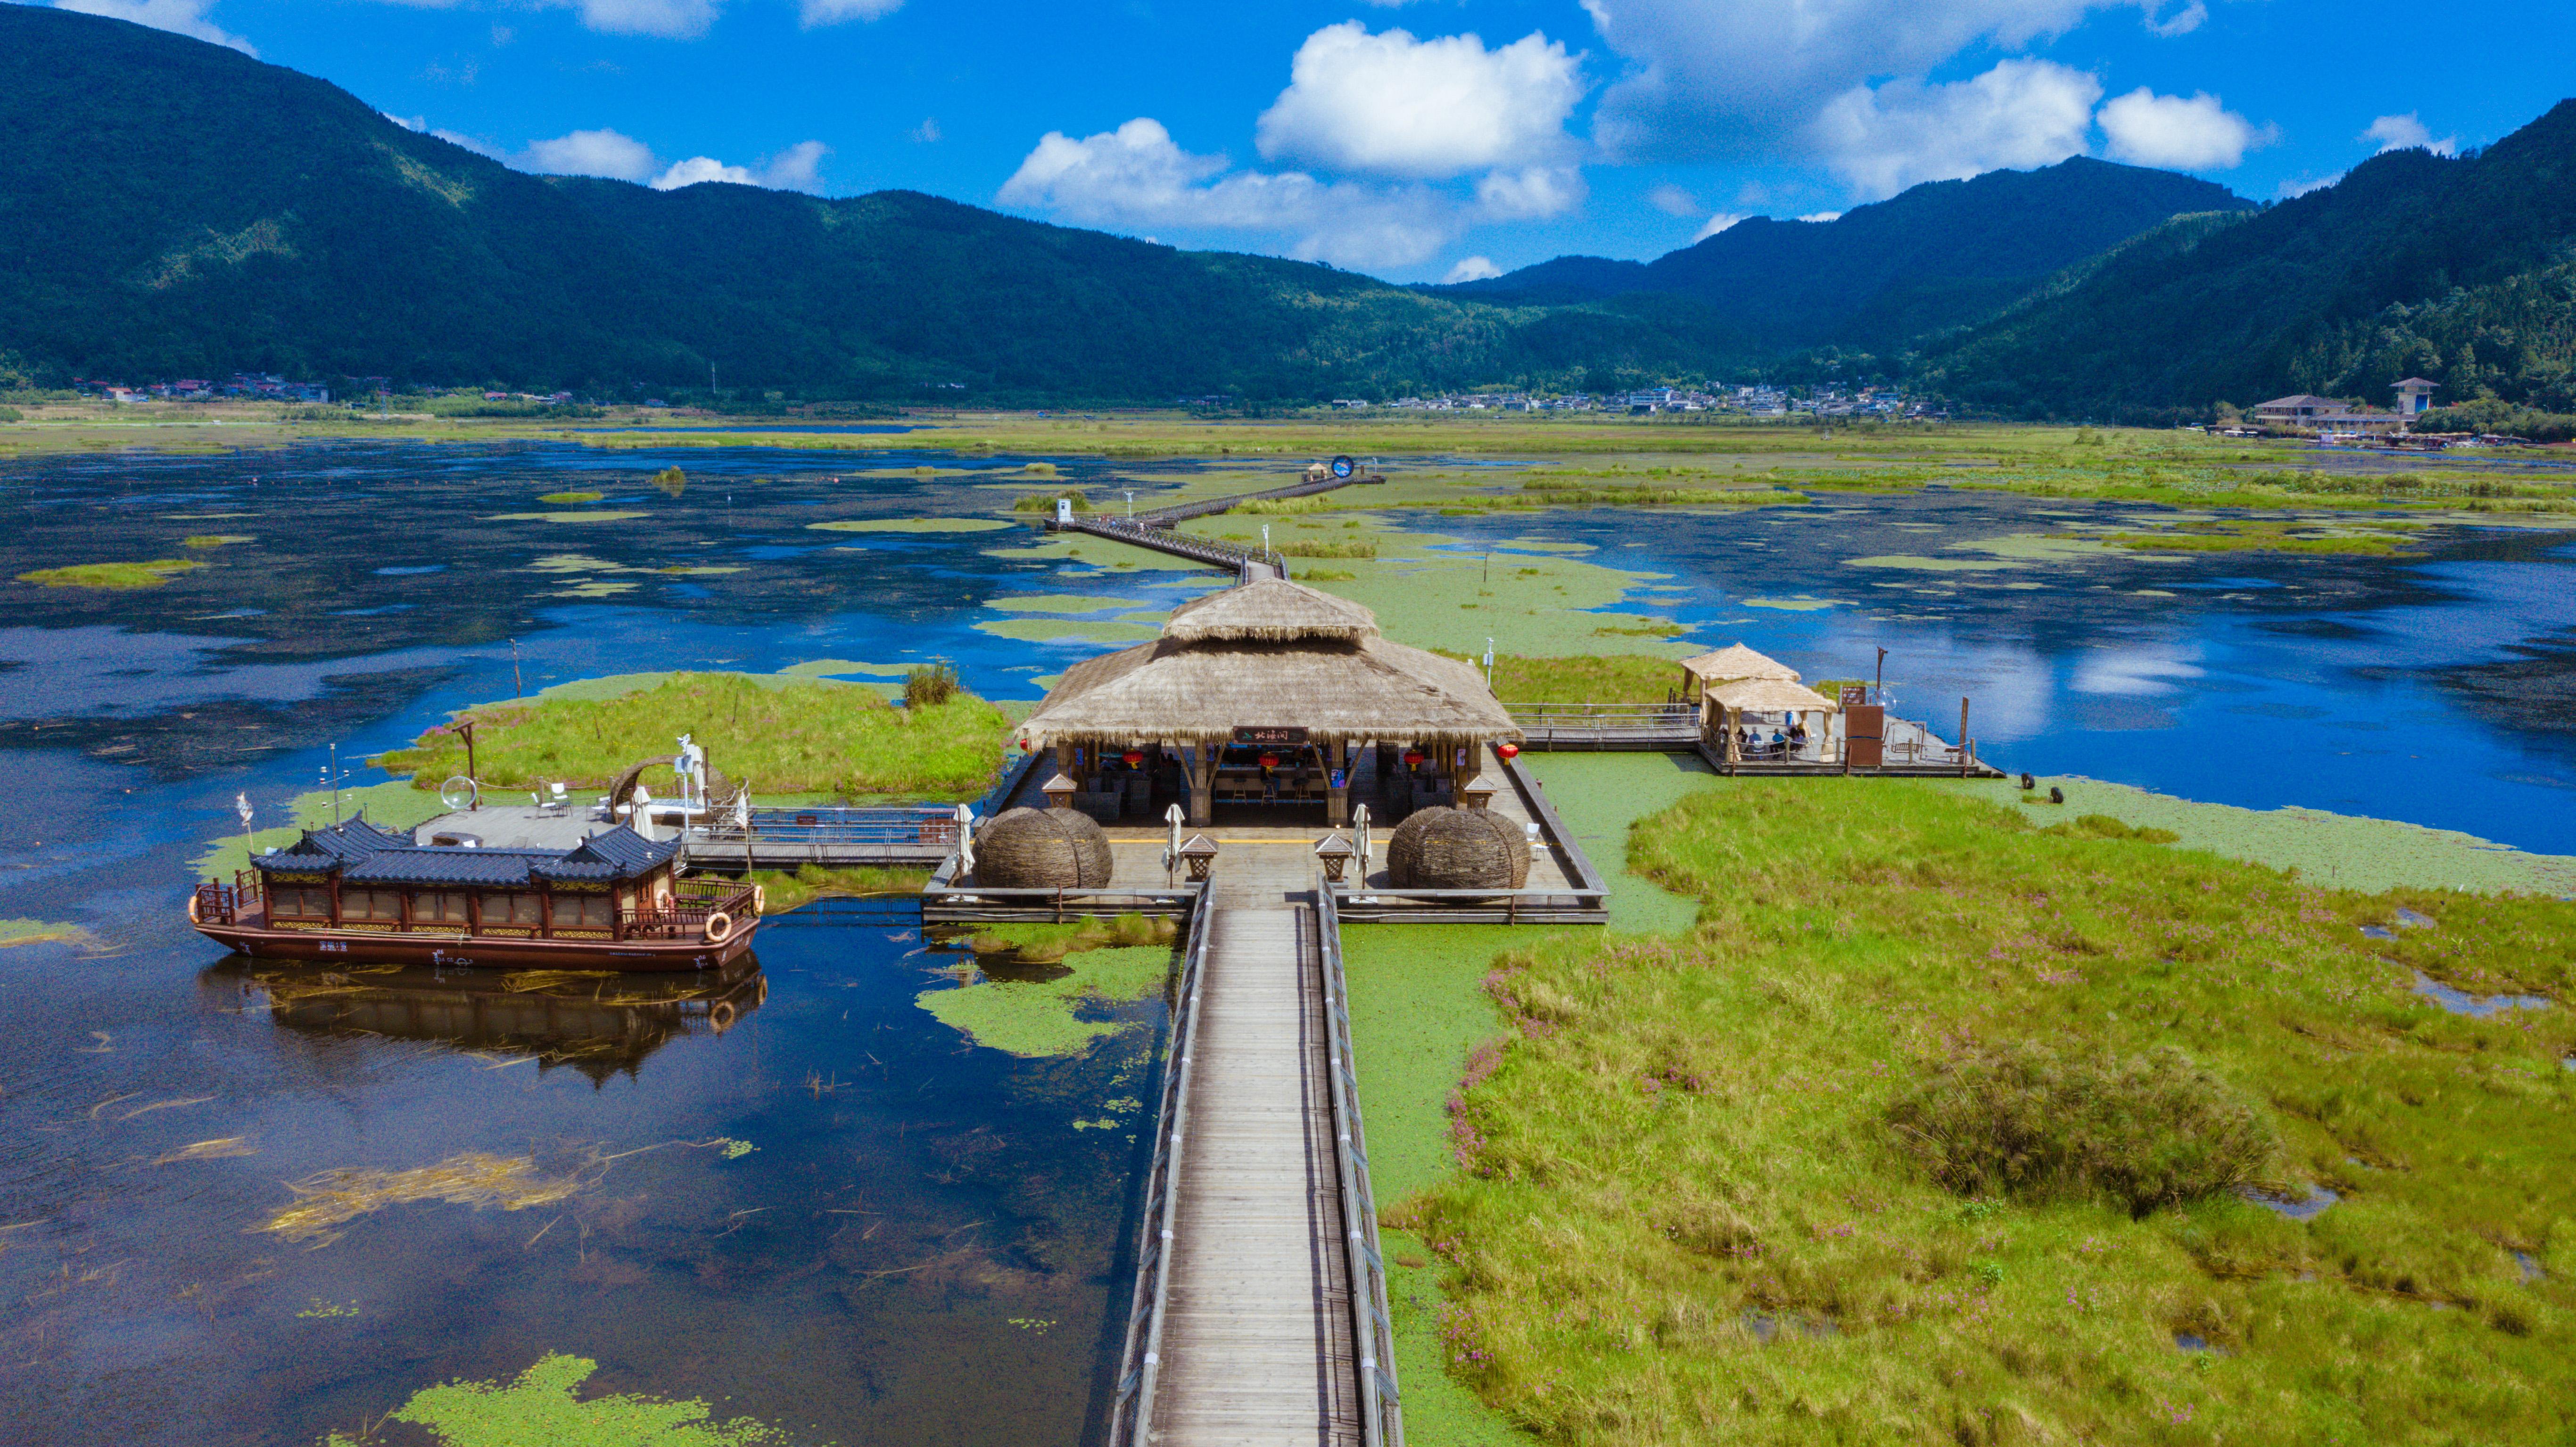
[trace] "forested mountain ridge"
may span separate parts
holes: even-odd
[[[1916,366],[1921,380],[1965,401],[2013,413],[2151,420],[2200,415],[2218,401],[2243,406],[2298,391],[2387,403],[2390,383],[2415,374],[2443,383],[2442,403],[2490,396],[2552,412],[2576,412],[2576,101],[2568,101],[2481,152],[2452,159],[2413,149],[2373,157],[2337,183],[2236,220],[2174,222],[2053,281],[2020,304],[1930,346]]]
[[[248,370],[581,389],[702,383],[712,362],[728,384],[900,399],[958,381],[977,399],[1156,400],[1215,392],[1261,397],[1397,391],[1511,380],[1601,385],[1727,364],[1730,333],[1706,315],[1620,307],[1510,308],[1433,298],[1319,265],[1169,247],[1030,222],[910,192],[827,199],[714,183],[663,193],[623,182],[528,175],[396,124],[329,83],[159,30],[49,8],[0,6],[0,283],[0,349],[50,371],[137,379]]]
[[[2251,204],[2217,185],[2187,176],[2079,157],[2031,171],[1995,171],[1967,180],[1924,184],[1824,222],[1754,217],[1647,264],[1567,256],[1486,280],[1427,290],[1447,296],[1546,304],[1642,293],[1687,297],[1717,310],[1773,352],[1833,344],[1887,352],[1916,335],[1984,318],[2059,270],[2102,252],[2179,214],[2250,209]]]

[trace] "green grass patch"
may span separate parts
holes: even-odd
[[[147,561],[82,564],[26,572],[17,575],[17,580],[49,587],[126,591],[160,587],[177,575],[205,566],[201,561],[186,559],[164,559]]]
[[[463,710],[477,725],[476,756],[486,788],[537,788],[556,781],[587,788],[605,785],[637,760],[674,754],[677,736],[687,732],[706,748],[716,769],[765,793],[899,794],[926,800],[970,800],[990,785],[1010,727],[1000,709],[968,693],[927,709],[897,709],[875,688],[816,680],[766,678],[724,673],[677,673],[646,687],[598,698],[561,695]],[[465,745],[456,733],[444,727],[421,735],[410,748],[386,753],[376,762],[428,789],[465,770]],[[661,793],[668,771],[647,781]]]
[[[1336,559],[1375,559],[1378,555],[1378,545],[1373,541],[1321,538],[1292,538],[1276,543],[1275,550],[1285,557]]]
[[[48,943],[60,943],[81,946],[97,943],[89,931],[79,925],[28,919],[0,919],[0,949]]]
[[[1497,697],[1513,705],[1526,703],[1632,705],[1665,703],[1679,688],[1682,674],[1674,661],[1647,655],[1584,655],[1553,657],[1530,657],[1497,653],[1492,681]],[[1635,636],[1667,637],[1660,626],[1637,629],[1596,630]],[[1447,653],[1451,657],[1469,662],[1467,654]]]
[[[1506,1047],[1471,1061],[1445,1139],[1457,1168],[1391,1214],[1446,1265],[1452,1302],[1439,1327],[1450,1369],[1499,1413],[1573,1443],[2561,1441],[2576,1387],[2576,1187],[2563,1171],[2576,1079],[2559,1061],[2576,1048],[2576,911],[2554,900],[2409,889],[2370,895],[2319,888],[2266,868],[2075,826],[2056,834],[1958,791],[1896,781],[1706,781],[1634,831],[1632,866],[1700,904],[1682,939],[1549,935],[1498,960],[1484,990],[1509,1023]],[[2466,991],[2543,993],[2558,1004],[2477,1018],[2446,1013],[2413,988],[2417,971]],[[2341,1199],[2297,1221],[2239,1193],[2249,1183],[2293,1200],[2317,1186]]]
[[[808,863],[793,872],[757,870],[742,876],[764,890],[764,917],[784,914],[821,899],[869,897],[918,894],[929,881],[930,871],[919,869],[866,867],[830,868]]]

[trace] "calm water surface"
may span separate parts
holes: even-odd
[[[229,964],[183,927],[179,892],[245,792],[273,825],[337,741],[347,758],[397,745],[460,706],[604,672],[952,658],[979,691],[1013,697],[1101,644],[1014,641],[975,627],[1015,594],[1102,596],[1098,616],[1168,607],[1221,581],[1206,572],[1098,570],[1021,553],[1023,534],[815,531],[813,521],[982,513],[1022,458],[960,478],[868,475],[950,457],[695,449],[611,453],[558,444],[438,449],[364,444],[193,458],[80,458],[0,467],[0,577],[72,562],[203,555],[214,565],[143,593],[7,588],[0,628],[0,917],[78,923],[98,944],[0,950],[0,1373],[0,1437],[49,1442],[302,1443],[373,1418],[435,1381],[511,1377],[549,1351],[597,1359],[592,1388],[676,1394],[839,1443],[1076,1443],[1097,1417],[1161,1023],[1160,1004],[1086,1007],[1130,1026],[1075,1058],[1025,1060],[973,1045],[914,1003],[957,977],[902,911],[829,904],[766,926],[755,973],[670,993],[507,995],[487,979],[298,977]],[[1782,655],[1813,678],[1867,675],[1882,645],[1899,708],[1954,726],[1961,693],[1989,758],[2261,807],[2297,803],[2465,829],[2526,848],[2576,853],[2576,588],[2567,533],[2433,528],[2418,559],[2071,556],[1967,573],[1854,564],[1856,558],[1998,556],[1950,546],[2120,519],[2120,508],[1941,493],[1710,517],[1568,512],[1521,518],[1411,518],[1476,550],[1580,542],[1586,560],[1668,577],[1626,605]],[[405,1172],[480,1157],[511,1163],[524,1206],[389,1205],[304,1233],[263,1230],[325,1171]],[[602,491],[604,521],[533,521],[556,490]],[[676,500],[641,481],[669,462],[691,478]],[[1069,482],[1108,484],[1100,463],[1057,458]]]

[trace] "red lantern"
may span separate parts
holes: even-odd
[[[1265,770],[1275,769],[1280,761],[1279,756],[1274,753],[1265,752],[1258,757],[1258,764]]]
[[[1131,768],[1141,765],[1145,758],[1143,751],[1131,748],[1122,755],[1124,762]]]
[[[1496,752],[1504,760],[1508,762],[1516,758],[1521,749],[1515,744],[1506,742],[1497,746]]]
[[[1409,748],[1401,756],[1404,763],[1408,768],[1418,767],[1422,763],[1424,756],[1420,750]]]

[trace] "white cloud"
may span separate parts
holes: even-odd
[[[1178,227],[1257,233],[1283,239],[1288,255],[1352,266],[1405,266],[1421,262],[1454,237],[1464,224],[1454,200],[1423,188],[1324,182],[1302,172],[1230,171],[1225,156],[1191,154],[1178,146],[1159,122],[1139,116],[1116,129],[1077,140],[1053,131],[1044,136],[998,193],[999,202],[1086,225],[1135,230]]]
[[[543,2],[575,8],[584,27],[604,33],[645,35],[666,38],[695,38],[710,28],[718,13],[718,0],[545,0]]]
[[[389,112],[378,112],[387,120],[416,133],[425,133],[429,130],[425,116],[402,117]]]
[[[1726,231],[1747,219],[1747,215],[1740,213],[1724,212],[1711,215],[1693,236],[1694,244]]]
[[[1582,0],[1605,44],[1628,62],[1628,73],[1604,95],[1593,134],[1609,153],[1627,159],[1728,159],[1769,153],[1811,134],[1814,123],[1858,89],[1888,77],[1917,82],[1936,67],[1979,45],[2016,50],[2073,28],[2095,10],[2131,8],[2170,34],[2199,23],[2197,3],[2159,22],[2168,0],[1743,0]]]
[[[1487,257],[1480,255],[1465,257],[1457,262],[1444,277],[1444,285],[1494,278],[1503,275],[1503,270]]]
[[[1653,207],[1670,215],[1683,216],[1695,214],[1701,210],[1700,202],[1688,191],[1676,185],[1667,183],[1655,186],[1647,194],[1645,199]]]
[[[501,148],[475,137],[444,128],[429,129],[428,134],[491,160],[508,163],[511,159]]]
[[[791,146],[769,158],[760,171],[757,184],[773,189],[808,191],[818,190],[820,184],[819,167],[821,160],[830,153],[830,148],[819,140],[809,140]]]
[[[943,132],[934,117],[926,117],[923,121],[909,132],[910,139],[917,143],[925,144],[939,142],[943,137]]]
[[[2175,37],[2195,31],[2209,16],[2204,0],[2191,0],[2170,17],[2159,20],[2158,13],[2161,8],[2161,0],[2142,0],[2145,24],[2152,33],[2162,37]]]
[[[2411,148],[2422,148],[2444,157],[2456,155],[2459,140],[2456,135],[2436,139],[2421,121],[2418,113],[2377,117],[2359,139],[2377,143],[2378,153]]]
[[[1882,198],[1925,181],[1961,179],[1994,169],[2044,166],[2084,152],[2100,85],[2091,75],[2053,62],[2008,59],[1971,80],[1937,85],[1898,80],[1876,88],[1857,87],[1834,99],[1808,131],[1808,143],[1857,193]]]
[[[214,0],[55,0],[56,7],[76,12],[122,20],[224,46],[254,57],[259,53],[247,40],[218,28],[206,16]]]
[[[711,157],[699,156],[677,161],[648,183],[654,190],[667,191],[707,182],[720,182],[745,185],[756,184],[752,174],[746,167],[726,165]]]
[[[1535,167],[1517,172],[1494,171],[1481,178],[1475,186],[1477,209],[1483,218],[1495,220],[1522,220],[1555,216],[1578,206],[1589,192],[1580,172],[1572,167],[1554,168]]]
[[[561,137],[532,142],[520,159],[524,169],[541,173],[593,176],[640,182],[652,175],[657,161],[649,147],[612,129],[575,130]]]
[[[2300,175],[2279,182],[2277,193],[2282,199],[2290,199],[2335,185],[2343,179],[2344,173],[2339,171],[2322,176]]]
[[[1839,211],[1820,211],[1799,216],[1795,219],[1803,222],[1818,223],[1829,223],[1840,219],[1843,213]]]
[[[2218,99],[2204,92],[2189,97],[2161,96],[2144,86],[2104,103],[2097,119],[2109,142],[2108,153],[2113,159],[2147,166],[2193,171],[2234,168],[2249,148],[2268,143],[2277,134],[2270,128],[2258,128],[2239,114],[2226,110]]]
[[[1564,163],[1574,151],[1563,124],[1584,91],[1578,58],[1537,32],[1490,52],[1474,33],[1420,41],[1402,29],[1371,36],[1362,22],[1351,21],[1317,30],[1304,41],[1292,62],[1291,83],[1257,122],[1257,145],[1262,157],[1305,162],[1331,170],[1423,179]]]
[[[851,21],[873,21],[900,9],[905,0],[800,0],[800,24],[808,29]]]

